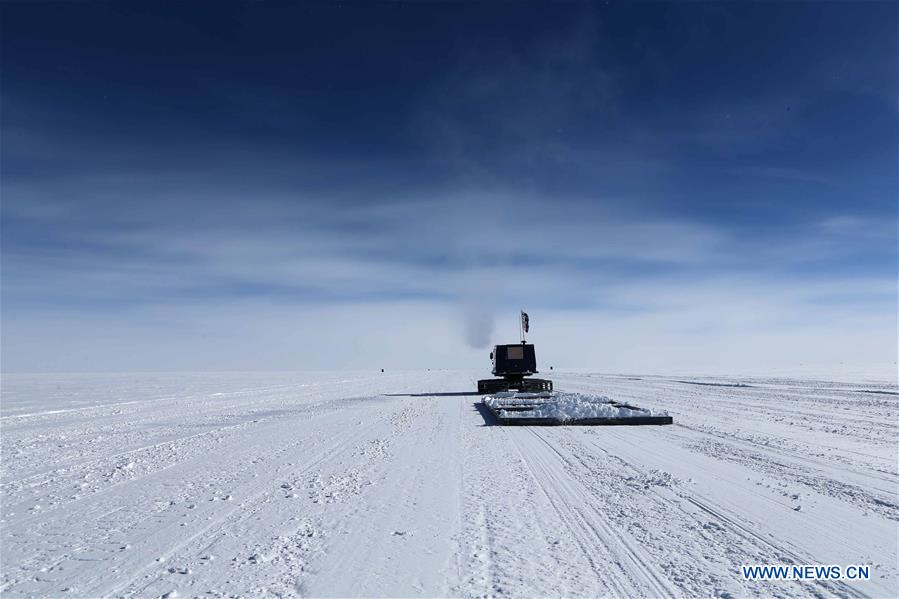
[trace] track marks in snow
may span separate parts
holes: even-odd
[[[484,426],[484,419],[468,400],[462,432],[462,512],[461,531],[457,546],[459,579],[449,594],[466,596],[601,595],[610,593],[610,588],[599,577],[582,574],[592,571],[588,554],[579,550],[574,540],[565,533],[564,524],[534,482],[515,445],[500,427]]]
[[[458,412],[454,403],[428,398],[406,398],[402,400],[403,409],[390,413],[388,433],[382,436],[384,443],[369,443],[363,448],[362,455],[377,456],[372,473],[376,480],[376,494],[366,489],[361,496],[326,516],[334,532],[325,557],[316,563],[319,574],[304,581],[302,589],[304,594],[349,596],[390,594],[431,596],[447,594],[447,580],[453,573],[453,541],[458,532],[458,488],[455,478],[447,475],[447,469],[456,463],[458,448],[455,442],[459,433]]]
[[[578,479],[597,481],[598,486],[591,489],[593,497],[617,528],[628,531],[662,569],[679,590],[676,594],[698,595],[711,593],[716,596],[776,596],[786,591],[792,596],[818,596],[821,591],[835,592],[839,588],[843,596],[858,596],[855,592],[830,583],[815,584],[747,582],[734,575],[744,563],[816,563],[815,559],[787,543],[777,541],[756,531],[765,530],[761,522],[748,519],[745,514],[735,513],[702,493],[694,480],[679,478],[666,471],[652,468],[647,471],[645,463],[636,463],[615,453],[616,442],[606,449],[596,435],[585,432],[581,435],[571,432],[557,440],[571,458],[566,464],[579,463],[585,470]],[[594,447],[597,451],[585,451],[581,443]],[[640,435],[623,433],[632,442]]]
[[[260,469],[272,476],[295,466],[293,459],[300,447],[308,465],[326,458],[351,441],[353,432],[348,430],[343,433],[298,440],[285,444],[277,438],[287,438],[277,434],[267,442],[253,442],[233,453],[234,462],[210,468],[202,463],[183,463],[160,472],[153,480],[142,482],[141,495],[129,494],[125,510],[121,508],[122,496],[116,491],[110,491],[101,498],[79,504],[80,509],[62,510],[58,516],[44,519],[35,527],[12,534],[37,535],[47,540],[37,545],[38,552],[20,567],[26,572],[49,562],[59,569],[72,568],[72,562],[83,561],[85,552],[95,555],[98,547],[114,546],[118,539],[128,540],[128,551],[101,551],[98,556],[112,569],[97,569],[82,578],[80,592],[90,595],[114,594],[121,590],[114,582],[124,576],[141,576],[147,570],[160,569],[170,574],[168,558],[181,547],[208,533],[218,535],[227,520],[240,517],[264,500],[264,496],[272,492],[271,485],[259,480]],[[81,528],[82,521],[95,521],[98,526],[83,530],[75,545],[57,547],[51,540],[56,536],[65,536],[64,531]],[[53,560],[50,552],[62,552],[60,556]]]
[[[327,557],[329,543],[342,532],[327,517],[329,513],[342,511],[345,504],[358,500],[367,488],[376,484],[375,463],[388,457],[386,440],[380,437],[385,428],[384,419],[371,418],[361,421],[348,414],[337,420],[337,429],[318,433],[321,440],[314,454],[297,449],[286,454],[291,459],[286,468],[271,469],[267,464],[268,476],[258,483],[261,489],[212,525],[206,526],[191,538],[168,549],[167,561],[176,562],[198,573],[197,577],[180,579],[167,570],[144,574],[117,591],[125,595],[161,592],[170,584],[193,594],[231,592],[250,594],[270,593],[279,596],[299,593],[309,577],[317,572],[315,561]],[[202,571],[204,554],[214,558]],[[229,580],[224,586],[220,581],[221,576]],[[362,462],[352,458],[363,456]]]
[[[440,475],[433,452],[416,458],[414,451],[442,441],[454,423],[425,417],[425,404],[407,399],[384,403],[361,419],[357,414],[347,414],[342,423],[351,431],[346,443],[323,450],[321,460],[266,477],[267,491],[245,502],[242,509],[185,543],[170,549],[165,561],[179,564],[174,573],[155,567],[118,591],[122,594],[154,595],[173,587],[183,594],[227,593],[241,595],[339,595],[378,594],[379,585],[397,589],[405,587],[405,594],[442,594],[445,586],[441,565],[450,561],[449,531],[444,524],[453,522],[455,513],[440,514],[443,498],[430,493]],[[416,561],[431,564],[423,576],[403,570],[402,564]],[[192,570],[192,576],[177,575],[185,568]]]
[[[689,443],[687,447],[703,454],[742,465],[752,470],[765,474],[769,487],[773,484],[785,489],[794,489],[797,483],[803,487],[803,493],[811,490],[877,513],[891,520],[899,521],[899,504],[893,496],[854,484],[846,481],[844,472],[843,480],[830,476],[827,471],[802,465],[795,460],[774,457],[768,452],[750,450],[733,444],[706,440],[701,440]],[[799,498],[796,492],[783,491],[784,496]]]
[[[604,514],[591,502],[582,482],[571,477],[564,466],[570,463],[535,429],[530,428],[520,431],[508,431],[518,447],[522,462],[526,464],[536,484],[545,496],[589,563],[594,576],[609,586],[609,591],[615,596],[671,596],[674,592],[674,588],[647,557],[645,553],[634,540],[612,527]]]

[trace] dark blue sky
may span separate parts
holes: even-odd
[[[3,3],[1,148],[4,369],[253,368],[297,366],[282,353],[300,351],[278,336],[286,325],[308,330],[308,342],[335,349],[356,330],[356,320],[374,323],[372,348],[359,348],[359,365],[393,355],[396,363],[422,366],[405,349],[418,333],[453,344],[451,332],[430,324],[443,313],[506,314],[525,304],[551,322],[583,322],[626,348],[626,360],[560,334],[545,343],[576,343],[587,365],[661,369],[684,343],[731,357],[720,366],[765,359],[765,346],[787,344],[793,361],[895,360],[897,169],[897,3],[682,3],[137,3]],[[400,335],[385,314],[419,314]],[[683,366],[701,368],[710,355],[696,351]],[[846,353],[846,343],[869,346],[867,353]],[[662,347],[649,361],[639,347]],[[734,339],[771,332],[745,345]],[[461,353],[435,349],[430,359]]]

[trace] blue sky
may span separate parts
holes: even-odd
[[[2,196],[2,368],[31,371],[129,370],[470,367],[486,363],[482,343],[515,341],[517,309],[529,310],[543,361],[606,371],[728,371],[896,361],[897,190],[897,5],[893,3],[340,3],[301,4],[3,3],[0,174]]]

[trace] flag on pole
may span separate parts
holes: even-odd
[[[523,311],[521,311],[521,321],[523,330],[525,333],[529,332],[529,319],[528,314]]]

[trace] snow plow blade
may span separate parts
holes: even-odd
[[[553,384],[551,380],[541,379],[531,379],[511,380],[498,378],[496,379],[484,379],[477,382],[478,393],[485,394],[493,394],[499,392],[505,392],[514,389],[524,392],[530,392],[553,391]]]
[[[515,426],[603,425],[607,426],[636,425],[662,425],[673,424],[673,418],[665,412],[653,411],[614,401],[604,397],[586,396],[578,394],[557,394],[545,393],[499,393],[486,397],[482,401],[500,425]]]

